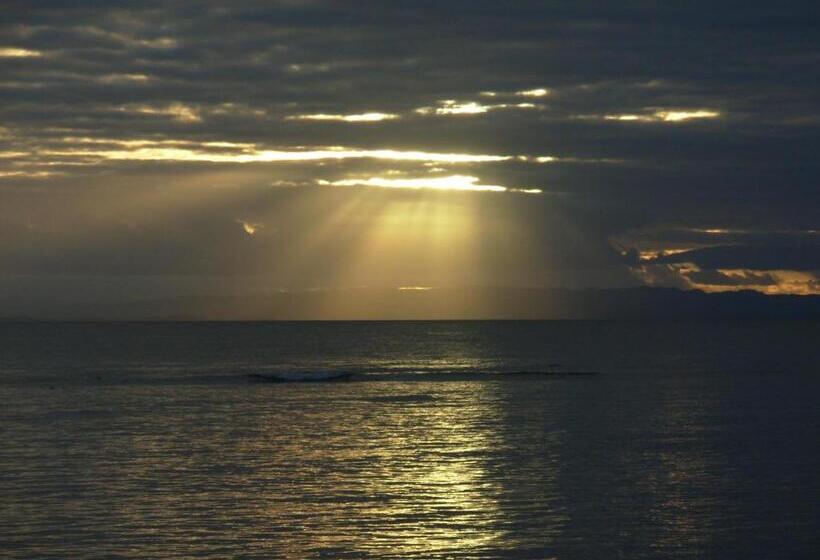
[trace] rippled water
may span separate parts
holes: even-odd
[[[812,558],[820,547],[820,453],[818,442],[820,381],[819,326],[814,323],[550,323],[164,324],[0,324],[0,557],[10,558]],[[350,382],[250,384],[247,372],[355,370]],[[594,376],[553,376],[510,372],[581,371],[600,371]]]

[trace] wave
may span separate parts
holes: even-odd
[[[122,367],[113,366],[86,368],[56,368],[24,370],[0,370],[0,385],[35,385],[50,389],[68,386],[176,385],[226,385],[268,383],[329,383],[346,381],[355,382],[429,382],[454,381],[507,380],[538,377],[549,378],[593,376],[597,371],[546,368],[527,370],[508,370],[501,368],[481,368],[397,367],[347,367],[312,369],[302,367],[284,368],[280,367],[236,366],[226,364],[213,367],[195,367],[184,365],[173,367],[162,366]]]
[[[410,370],[399,372],[394,370],[389,372],[362,372],[358,373],[346,370],[332,371],[318,371],[314,372],[300,371],[260,373],[249,373],[245,376],[252,382],[293,382],[380,381],[449,381],[496,380],[526,377],[569,377],[598,375],[597,371],[539,370],[531,371],[527,370],[519,371],[489,370]]]
[[[353,376],[353,372],[345,371],[330,371],[308,372],[293,371],[291,372],[280,372],[263,374],[261,373],[251,373],[246,375],[251,381],[260,382],[276,383],[289,382],[328,382],[349,380]]]

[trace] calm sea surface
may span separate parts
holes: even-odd
[[[818,558],[820,547],[820,322],[420,322],[412,323],[268,323],[0,324],[0,558],[529,558],[592,559],[637,558]],[[325,383],[252,383],[248,373],[354,371],[351,380]],[[572,372],[599,371],[590,377],[520,372]]]

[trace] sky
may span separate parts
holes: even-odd
[[[0,291],[0,302],[33,303],[210,295],[223,296],[359,288],[415,289],[489,286],[512,287],[624,288],[643,285],[715,291],[751,289],[768,294],[820,294],[820,10],[815,2],[485,1],[137,1],[86,2],[5,0],[0,18]]]

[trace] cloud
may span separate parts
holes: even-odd
[[[542,97],[547,95],[550,93],[548,89],[544,88],[533,88],[535,89],[524,90],[518,91],[514,93],[519,96],[532,97]]]
[[[692,263],[702,268],[714,269],[783,270],[806,271],[820,270],[820,243],[808,241],[786,245],[736,245],[707,247],[662,255],[652,261],[658,264]]]
[[[376,112],[368,112],[364,113],[343,115],[341,114],[326,114],[322,113],[295,115],[286,117],[287,120],[339,121],[353,123],[364,123],[379,122],[387,120],[392,120],[400,117],[396,114],[392,114]]]
[[[775,286],[778,284],[778,280],[773,272],[761,272],[741,269],[733,270],[692,270],[684,274],[693,285],[723,286],[742,287],[746,288],[751,286],[760,287]]]
[[[426,106],[415,109],[416,113],[422,115],[435,115],[439,116],[458,115],[477,115],[500,109],[534,109],[538,107],[534,104],[530,103],[510,103],[484,104],[473,101],[460,101],[449,99],[438,101],[438,106],[432,107]]]
[[[478,177],[458,175],[450,176],[394,179],[396,178],[374,177],[355,179],[348,179],[333,181],[319,181],[319,184],[334,186],[363,186],[387,188],[469,191],[512,192],[531,194],[539,194],[543,192],[539,189],[533,188],[513,188],[496,185],[481,184]]]
[[[787,11],[771,3],[749,1],[743,7],[694,3],[549,3],[523,0],[513,5],[465,1],[408,4],[399,10],[385,10],[370,2],[345,5],[329,1],[199,3],[196,10],[184,4],[122,1],[92,8],[51,1],[5,4],[0,36],[0,261],[8,269],[45,272],[106,269],[120,273],[248,272],[271,262],[285,263],[280,282],[330,281],[328,262],[344,262],[359,231],[352,225],[378,201],[431,197],[415,190],[315,188],[317,180],[379,182],[459,177],[455,186],[535,187],[561,196],[439,196],[486,228],[478,256],[484,281],[524,285],[547,283],[560,276],[581,284],[590,276],[565,271],[598,270],[603,283],[628,281],[630,272],[645,267],[641,281],[680,286],[758,286],[811,285],[787,274],[813,274],[818,261],[809,230],[817,230],[820,73],[813,3],[799,2]],[[290,223],[276,242],[257,231],[252,242],[236,215],[274,224],[259,207],[283,220],[296,215],[311,227]],[[291,248],[312,242],[321,258],[298,265]],[[103,220],[101,213],[139,225],[135,231]],[[427,278],[407,277],[395,285],[434,285]],[[65,214],[77,215],[75,227],[62,226]],[[180,215],[160,220],[157,208]],[[320,225],[330,241],[315,240]]]
[[[264,223],[260,222],[249,221],[243,220],[236,221],[241,225],[244,232],[250,236],[255,235],[259,230],[259,229],[264,227]]]
[[[820,271],[770,270],[728,269],[702,269],[693,263],[665,264],[649,263],[632,268],[632,272],[643,282],[651,286],[670,287],[688,290],[695,289],[707,292],[717,292],[750,290],[772,295],[790,294],[795,295],[820,295]]]
[[[721,113],[717,111],[701,109],[699,110],[686,110],[656,111],[653,116],[665,122],[681,122],[696,119],[711,119],[720,117]]]
[[[444,100],[439,102],[440,107],[423,107],[416,109],[417,113],[425,115],[427,114],[446,115],[471,115],[485,113],[490,110],[489,106],[480,104],[476,102],[459,102],[455,100]]]
[[[136,73],[128,74],[115,73],[113,74],[107,74],[98,78],[98,82],[105,84],[138,84],[148,82],[151,78],[145,74]]]
[[[581,119],[594,119],[607,121],[630,122],[657,123],[678,123],[693,120],[713,119],[720,118],[722,115],[719,111],[707,109],[698,109],[696,110],[656,110],[652,112],[617,114],[591,115],[579,115],[574,118]]]
[[[0,58],[22,58],[39,57],[43,54],[39,51],[29,49],[12,47],[0,47]]]
[[[155,115],[168,116],[173,120],[182,123],[197,123],[202,121],[202,117],[196,108],[180,103],[172,103],[165,106],[139,105],[126,106],[121,110],[146,115]],[[142,81],[138,79],[135,81]]]
[[[718,227],[696,227],[672,229],[654,229],[632,232],[612,240],[637,278],[650,285],[709,291],[752,290],[770,294],[790,294],[803,295],[820,293],[820,238],[816,230],[781,230],[769,231],[744,228]]]
[[[509,160],[512,156],[481,154],[447,153],[397,150],[380,148],[372,149],[360,149],[340,147],[325,147],[283,150],[274,150],[251,148],[238,151],[210,150],[204,148],[241,147],[241,144],[223,143],[206,143],[194,148],[176,146],[173,142],[155,144],[138,141],[132,144],[124,143],[117,149],[95,149],[91,148],[54,150],[44,155],[111,160],[198,162],[237,163],[308,162],[313,161],[359,159],[364,158],[384,160],[458,164],[463,163],[475,163],[498,162]]]

